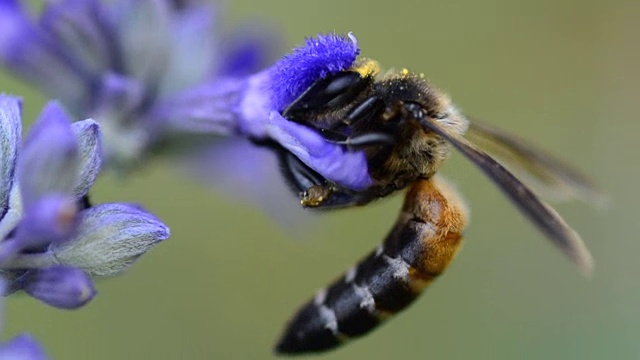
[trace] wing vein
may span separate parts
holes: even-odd
[[[566,255],[577,265],[583,274],[589,275],[593,268],[593,259],[586,246],[580,237],[560,216],[555,210],[538,198],[536,194],[491,156],[477,147],[462,136],[450,131],[435,119],[427,118],[418,119],[422,125],[445,139],[496,183],[499,187],[524,215],[528,218]]]

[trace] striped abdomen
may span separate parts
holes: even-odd
[[[385,319],[407,307],[433,279],[443,272],[455,255],[461,242],[461,235],[466,220],[461,203],[454,193],[437,188],[431,179],[417,181],[407,193],[402,211],[394,227],[383,243],[373,252],[326,289],[319,291],[315,298],[301,308],[288,325],[276,349],[280,353],[299,353],[327,350],[339,345],[350,338],[360,336],[372,330]]]

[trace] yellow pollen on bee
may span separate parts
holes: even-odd
[[[376,75],[380,71],[380,67],[378,63],[374,60],[368,59],[364,59],[354,65],[351,70],[359,73],[363,77]]]
[[[409,70],[407,68],[403,68],[401,72],[402,75],[405,76],[409,75]]]

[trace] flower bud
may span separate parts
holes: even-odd
[[[152,215],[137,207],[123,204],[111,203],[113,204],[102,204],[92,207],[81,212],[77,230],[75,234],[70,240],[63,243],[54,244],[51,248],[56,257],[62,264],[77,267],[85,271],[92,276],[110,276],[120,273],[130,266],[135,260],[161,241],[169,237],[169,229]]]
[[[29,295],[51,306],[64,309],[76,309],[88,303],[95,295],[96,291],[90,278],[86,273],[79,269],[72,267],[59,265],[41,269],[30,270],[24,278],[24,289]]]

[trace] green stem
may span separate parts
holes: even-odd
[[[27,254],[21,254],[7,261],[0,264],[0,269],[22,269],[41,268],[45,268],[50,266],[60,264],[50,251],[45,253]]]

